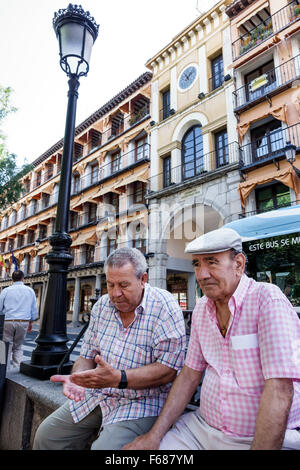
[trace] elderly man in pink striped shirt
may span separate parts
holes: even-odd
[[[123,449],[223,450],[227,449],[248,450],[300,449],[300,322],[291,304],[276,285],[257,282],[245,275],[245,257],[242,251],[242,242],[240,237],[233,229],[223,228],[206,234],[191,242],[185,251],[192,254],[196,277],[204,295],[197,303],[193,313],[190,342],[184,366],[173,385],[161,414],[150,431],[136,439]],[[202,378],[205,370],[205,374],[201,390],[199,409],[194,412],[183,413]]]

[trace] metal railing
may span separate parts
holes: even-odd
[[[158,191],[190,180],[194,178],[200,177],[209,171],[213,171],[219,168],[224,167],[231,163],[239,161],[239,147],[237,142],[233,142],[222,148],[214,150],[202,155],[196,160],[194,160],[169,168],[167,172],[162,172],[149,178],[149,191]]]
[[[265,73],[233,92],[234,102],[235,109],[243,106],[249,103],[253,103],[271,93],[275,90],[294,81],[295,80],[300,77],[300,55],[295,57],[273,69]]]
[[[285,28],[295,21],[299,18],[298,9],[299,7],[298,0],[294,0],[287,5],[268,17],[268,18],[246,33],[242,35],[232,44],[233,52],[233,60],[235,60],[267,39],[274,34]],[[255,16],[254,12],[253,16]]]
[[[220,73],[213,75],[208,81],[208,91],[211,92],[223,85],[223,84],[225,80],[224,72],[220,72]]]
[[[77,181],[76,187],[72,184],[71,195],[77,194],[86,189],[93,184],[99,183],[103,180],[109,177],[112,177],[119,172],[125,170],[130,167],[134,164],[144,160],[150,158],[150,144],[146,143],[142,145],[134,148],[130,151],[124,154],[122,154],[118,157],[104,165],[99,168],[98,175],[96,179],[91,173],[83,176]]]
[[[252,141],[251,142],[240,147],[240,166],[245,167],[252,164],[262,162],[279,157],[284,156],[285,152],[285,148],[288,142],[294,145],[298,148],[300,147],[300,123],[284,128],[281,127],[265,134],[263,137]]]

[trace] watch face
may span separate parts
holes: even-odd
[[[179,87],[183,90],[185,90],[190,87],[194,82],[197,76],[197,70],[195,66],[190,66],[186,68],[182,73],[179,80]]]

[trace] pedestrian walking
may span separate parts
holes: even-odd
[[[9,343],[8,359],[7,370],[10,370],[11,360],[14,368],[19,368],[23,355],[23,346],[26,333],[32,330],[33,321],[37,319],[38,314],[37,309],[36,297],[33,289],[24,285],[24,273],[19,270],[15,270],[12,275],[13,284],[2,291],[0,295],[0,312],[5,315],[4,324],[3,340]]]

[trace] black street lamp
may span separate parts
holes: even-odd
[[[37,346],[32,353],[31,361],[21,363],[20,370],[23,374],[42,379],[47,379],[56,372],[59,365],[68,351],[67,343],[68,339],[66,332],[67,284],[67,276],[68,268],[72,261],[72,257],[68,251],[73,241],[68,233],[68,223],[69,213],[75,127],[76,109],[80,76],[86,76],[89,70],[89,63],[92,47],[98,35],[99,26],[89,12],[85,12],[81,6],[69,4],[66,9],[61,9],[54,15],[53,26],[59,42],[60,65],[69,78],[68,103],[65,130],[62,161],[56,219],[55,231],[49,239],[52,248],[46,257],[49,266],[48,277],[42,322],[39,334],[36,340]],[[69,374],[73,362],[68,362],[62,368],[62,373]]]

